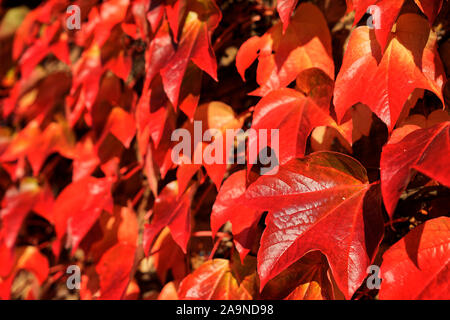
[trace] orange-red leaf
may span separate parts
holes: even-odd
[[[450,218],[446,217],[439,218],[430,220],[410,231],[406,236],[396,243],[388,250],[383,254],[383,262],[381,266],[380,276],[382,279],[379,295],[380,299],[419,300],[439,299],[448,300],[450,296]]]

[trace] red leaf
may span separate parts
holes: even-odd
[[[100,289],[101,293],[99,299],[106,300],[114,300],[121,299],[124,295],[133,274],[131,274],[134,264],[134,258],[136,247],[133,245],[123,243],[119,243],[106,251],[97,265],[96,270],[100,279]]]
[[[307,254],[295,263],[267,283],[261,295],[265,299],[273,299],[300,300],[332,300],[334,297],[332,285],[328,276],[329,267],[326,259],[319,251],[314,251]]]
[[[164,228],[160,234],[152,247],[153,256],[153,261],[158,277],[162,283],[165,283],[168,271],[171,270],[172,277],[176,280],[181,280],[187,274],[186,261],[185,256],[179,246],[175,243],[170,234],[169,228]]]
[[[189,2],[188,12],[184,24],[177,50],[166,65],[161,72],[165,91],[171,102],[174,106],[178,106],[179,96],[182,80],[189,62],[191,60],[201,69],[206,72],[217,81],[217,64],[214,52],[211,46],[211,36],[221,19],[221,12],[213,0],[204,1],[194,0]]]
[[[191,231],[191,222],[190,211],[191,199],[195,191],[195,188],[191,187],[180,197],[178,197],[178,181],[173,181],[166,186],[157,197],[153,210],[153,215],[151,223],[146,226],[144,233],[144,246],[146,254],[148,254],[152,244],[157,235],[161,232],[164,227],[168,226],[172,235],[173,239],[180,247],[185,254]]]
[[[187,276],[181,283],[178,291],[179,299],[184,300],[238,300],[251,299],[251,297],[245,289],[240,287],[230,268],[229,260],[221,259],[216,259],[205,262],[196,270]]]
[[[359,27],[352,32],[340,72],[336,80],[334,95],[334,102],[338,120],[342,119],[349,108],[358,102],[366,104],[388,127],[390,132],[394,127],[410,94],[417,88],[427,89],[433,92],[443,101],[442,90],[445,78],[442,64],[437,51],[436,42],[436,35],[431,30],[426,20],[414,14],[405,14],[400,17],[397,24],[397,29],[383,55],[372,33],[368,27]]]
[[[430,220],[415,228],[383,254],[383,262],[381,266],[380,276],[382,279],[379,295],[380,299],[418,300],[427,299],[433,300],[437,299],[448,300],[450,297],[450,269],[449,265],[450,259],[450,218],[445,217]]]
[[[297,4],[298,0],[278,0],[277,3],[277,10],[279,14],[281,20],[283,24],[283,32],[286,31],[290,21],[290,19],[295,8]]]
[[[444,185],[450,188],[450,160],[448,156],[450,153],[450,122],[447,121],[427,129],[422,129],[416,130],[406,136],[400,142],[389,143],[383,147],[380,164],[381,170],[381,188],[384,201],[388,213],[392,217],[393,213],[401,194],[406,188],[412,175],[412,168],[426,175]]]
[[[83,238],[98,218],[103,210],[112,211],[112,204],[111,187],[113,182],[113,178],[102,178],[86,177],[70,184],[61,192],[54,203],[53,214],[55,221],[55,231],[60,242],[67,232],[67,247],[72,247],[72,253],[74,253]]]
[[[428,18],[429,22],[432,24],[437,16],[442,7],[443,3],[443,0],[415,0],[415,2]]]
[[[271,279],[311,250],[320,250],[326,255],[336,281],[346,298],[350,298],[366,276],[366,269],[371,262],[383,234],[383,225],[380,202],[376,191],[368,182],[365,169],[355,160],[342,154],[323,152],[318,152],[301,160],[295,159],[282,166],[277,174],[272,176],[262,176],[247,189],[244,198],[246,204],[255,208],[269,211],[266,221],[266,228],[263,234],[258,255],[258,271],[261,281],[261,289]]]
[[[404,0],[380,0],[376,1],[372,0],[353,0],[353,6],[355,10],[355,24],[362,18],[369,8],[373,18],[373,24],[375,28],[375,35],[383,50],[388,42],[389,35],[400,11],[404,3]],[[443,0],[415,0],[416,3],[427,16],[430,22],[432,24],[442,6]]]
[[[104,134],[109,132],[115,136],[125,147],[125,148],[129,148],[131,142],[136,132],[135,121],[134,117],[130,114],[121,108],[117,107],[111,111],[104,129]]]
[[[331,36],[325,19],[321,11],[311,3],[303,3],[298,8],[285,34],[283,34],[281,24],[277,24],[261,37],[255,36],[246,41],[240,48],[236,57],[236,65],[241,77],[245,80],[245,70],[258,58],[257,82],[261,87],[250,94],[264,96],[270,91],[288,86],[302,71],[311,68],[318,68],[325,72],[330,78],[334,80],[334,65],[332,57]]]
[[[11,286],[17,273],[21,270],[25,270],[33,273],[37,280],[39,285],[42,285],[47,278],[49,273],[49,264],[47,258],[39,252],[39,251],[36,247],[28,246],[15,249],[14,254],[11,258],[13,259],[10,264],[11,269],[8,275],[4,277],[0,273],[0,298],[5,300],[10,299]],[[5,262],[2,259],[2,264]],[[0,244],[0,251],[1,249],[1,242]]]
[[[211,215],[211,229],[214,237],[220,227],[228,221],[232,223],[232,230],[236,247],[240,254],[241,262],[245,257],[251,249],[256,237],[255,231],[255,227],[263,211],[258,211],[240,204],[239,200],[245,192],[246,188],[246,171],[242,170],[234,173],[226,179],[220,189],[214,204]]]
[[[334,127],[345,134],[337,125],[334,120],[330,117],[328,109],[320,107],[310,98],[306,97],[301,93],[292,89],[287,88],[273,91],[261,99],[255,108],[253,116],[252,128],[259,134],[262,129],[266,129],[269,137],[273,132],[270,130],[279,129],[279,154],[277,154],[279,164],[283,164],[296,157],[304,155],[307,139],[313,129],[318,126],[329,126]],[[263,143],[260,143],[259,138],[255,135],[250,135],[248,141],[249,151],[257,146],[257,153],[253,152],[249,152],[249,166],[256,161],[255,157],[267,146]],[[273,140],[266,144],[276,150],[273,146]]]
[[[72,88],[67,100],[69,105],[72,106],[70,115],[69,116],[69,124],[73,127],[80,117],[85,108],[90,112],[99,92],[100,83],[100,79],[103,72],[103,69],[101,65],[101,55],[100,48],[94,43],[88,50],[84,51],[82,56],[73,67],[73,77]],[[73,97],[77,91],[79,90],[78,100]]]
[[[101,3],[99,21],[96,26],[94,35],[96,44],[99,46],[101,46],[106,42],[110,36],[111,31],[115,25],[123,21],[126,15],[129,4],[129,0],[109,0],[111,1]]]
[[[8,189],[2,201],[1,206],[0,215],[2,223],[2,227],[0,230],[0,235],[8,248],[13,248],[19,231],[23,221],[27,215],[34,207],[38,199],[41,190],[40,190],[39,186],[35,180],[30,179],[21,181],[20,189],[12,188]]]

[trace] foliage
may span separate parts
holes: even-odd
[[[450,71],[449,2],[442,0],[340,0],[336,1],[260,0],[49,0],[29,7],[0,0],[0,79],[0,299],[440,299],[450,299],[450,117],[448,110],[450,91],[446,81]],[[246,162],[173,161],[172,152],[178,147],[171,134],[178,128],[195,135],[195,122],[201,121],[202,130],[279,130],[279,146],[272,140],[256,145],[257,154],[245,153]],[[194,160],[225,136],[192,144],[193,155],[183,154],[184,160]],[[276,170],[261,175],[261,170],[266,165],[255,156],[266,151],[276,156]],[[68,5],[79,5],[81,26],[73,31],[68,26]],[[81,269],[80,290],[66,287],[71,264]],[[368,287],[369,266],[380,266],[381,288]],[[223,144],[222,157],[215,148],[215,159],[224,160],[225,152],[239,148],[234,140]],[[249,134],[244,141],[247,150],[259,142]],[[368,10],[372,13],[376,28],[366,23]]]

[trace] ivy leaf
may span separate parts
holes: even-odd
[[[450,263],[450,218],[446,217],[440,217],[426,222],[410,231],[406,236],[396,243],[383,254],[383,262],[381,266],[380,276],[382,280],[379,295],[380,299],[397,300],[423,300],[448,299],[450,296],[450,288],[449,284],[450,274],[449,261]]]
[[[412,169],[416,170],[422,173],[444,185],[450,188],[450,159],[446,155],[450,154],[450,122],[447,121],[429,128],[415,130],[399,141],[395,141],[384,146],[382,151],[380,164],[381,174],[381,190],[386,208],[390,216],[392,217],[399,198],[402,193],[406,188],[412,176]]]
[[[112,211],[112,202],[111,189],[114,179],[112,178],[96,178],[88,176],[70,184],[58,195],[53,207],[53,215],[55,222],[55,229],[58,240],[61,241],[64,235],[67,234],[67,246],[72,248],[72,253],[74,253],[81,241],[99,217],[103,210]]]
[[[165,66],[161,71],[165,91],[173,106],[178,106],[180,90],[184,75],[190,60],[196,64],[199,68],[208,73],[211,77],[217,81],[217,65],[216,58],[211,46],[211,36],[221,19],[221,12],[213,0],[191,0],[188,5],[187,14],[176,51]]]
[[[214,259],[204,263],[196,270],[185,278],[180,284],[178,291],[179,299],[183,300],[248,300],[252,298],[244,286],[240,286],[232,271],[229,260],[223,259]]]
[[[355,11],[355,25],[364,16],[369,9],[371,14],[372,14],[376,37],[382,49],[384,49],[388,43],[389,35],[396,20],[404,3],[404,0],[380,0],[376,1],[372,0],[352,0]],[[436,17],[442,6],[443,0],[414,0],[419,7],[428,17],[430,24],[432,24]],[[379,18],[379,22],[375,20]]]
[[[445,79],[445,73],[437,51],[436,40],[436,34],[432,32],[426,20],[415,14],[405,14],[400,17],[397,23],[397,32],[393,34],[384,54],[375,39],[374,34],[368,27],[360,27],[354,30],[350,38],[341,69],[337,77],[334,94],[334,101],[336,113],[339,121],[343,119],[346,112],[350,107],[358,102],[366,104],[388,127],[389,131],[393,129],[399,117],[410,94],[417,88],[427,89],[434,93],[444,102],[442,91]]]
[[[279,14],[281,20],[283,24],[283,32],[286,31],[290,21],[290,19],[295,8],[297,4],[298,0],[277,0],[277,10]]]
[[[195,191],[195,187],[191,187],[179,198],[178,181],[173,181],[166,186],[157,197],[153,210],[151,223],[145,226],[144,237],[144,247],[146,254],[148,254],[154,240],[164,227],[168,226],[170,230],[173,239],[183,251],[185,254],[186,252],[191,230],[191,224],[190,209],[192,197]]]
[[[306,97],[301,93],[293,89],[286,88],[277,90],[271,92],[262,98],[256,106],[253,116],[252,128],[257,132],[263,132],[260,130],[267,129],[268,141],[267,145],[277,151],[269,137],[273,134],[273,129],[279,129],[279,154],[277,154],[279,164],[283,164],[296,157],[300,157],[304,155],[306,148],[307,139],[313,129],[319,126],[329,126],[334,127],[344,135],[351,139],[335,122],[329,114],[328,108],[324,108],[317,105],[313,99]],[[259,138],[255,135],[250,135],[248,140],[249,150],[257,146],[257,152],[249,152],[249,166],[256,161],[255,157],[266,147],[265,143],[258,143]]]
[[[36,180],[30,179],[24,179],[21,183],[19,190],[13,187],[7,190],[1,204],[0,216],[2,223],[2,227],[0,230],[0,238],[4,241],[6,246],[11,249],[14,245],[21,226],[28,213],[32,210],[38,200],[41,190]]]
[[[266,228],[262,236],[258,257],[258,271],[261,281],[261,289],[270,280],[310,251],[319,250],[327,257],[333,274],[339,287],[348,300],[366,277],[366,269],[371,263],[383,234],[383,225],[380,200],[376,187],[368,183],[366,171],[362,165],[352,158],[341,154],[328,152],[317,152],[303,159],[295,159],[281,166],[277,174],[262,176],[248,187],[242,202],[257,209],[269,211],[266,220]]]
[[[224,181],[220,189],[213,207],[211,215],[211,229],[214,237],[221,226],[230,221],[232,225],[233,239],[240,256],[242,262],[254,244],[256,234],[255,229],[259,219],[263,212],[255,210],[239,203],[239,200],[245,192],[246,188],[246,181],[247,175],[245,169],[234,173]],[[243,211],[247,214],[242,214]]]
[[[106,300],[114,300],[121,299],[124,295],[132,276],[131,274],[134,264],[134,258],[136,249],[135,245],[123,243],[119,243],[106,251],[97,265],[96,270],[99,276],[101,294],[99,299]]]
[[[304,70],[311,68],[318,68],[325,72],[330,78],[334,80],[334,64],[332,56],[331,37],[326,21],[321,11],[314,5],[310,3],[302,3],[297,10],[291,21],[291,23],[284,34],[280,23],[271,28],[268,32],[261,37],[256,36],[251,38],[242,44],[236,57],[236,66],[241,76],[245,81],[245,72],[258,57],[257,81],[260,87],[250,94],[264,96],[270,91],[288,86]]]

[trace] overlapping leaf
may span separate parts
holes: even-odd
[[[273,90],[288,86],[298,75],[302,71],[314,67],[322,70],[332,79],[334,79],[334,65],[332,57],[331,38],[326,21],[319,9],[311,3],[303,3],[298,8],[289,26],[284,34],[280,23],[271,28],[266,34],[261,37],[255,36],[246,41],[240,48],[236,58],[236,65],[241,77],[245,80],[245,72],[258,57],[257,83],[261,86],[251,94],[262,96]]]
[[[341,69],[336,80],[334,95],[334,102],[338,119],[342,119],[349,108],[358,102],[366,104],[388,127],[390,132],[394,127],[410,94],[417,88],[421,88],[429,90],[436,94],[443,102],[442,90],[445,79],[443,68],[436,47],[436,35],[431,30],[426,20],[414,14],[405,14],[398,19],[396,33],[392,34],[390,42],[383,54],[371,30],[367,27],[360,27],[354,30],[350,38]]]
[[[450,288],[449,284],[450,274],[450,218],[446,217],[439,218],[430,220],[412,230],[404,237],[383,254],[383,261],[380,274],[382,281],[379,295],[380,299],[419,300],[446,299],[450,298]]]
[[[346,297],[350,298],[366,276],[366,267],[370,265],[383,233],[383,226],[378,192],[368,183],[365,169],[356,161],[350,157],[334,153],[320,152],[311,155],[302,160],[295,159],[282,166],[277,174],[272,176],[262,176],[247,189],[244,198],[246,204],[261,210],[269,210],[266,220],[266,228],[261,239],[261,244],[258,254],[258,270],[262,288],[271,279],[311,250],[320,250],[326,255],[337,283]]]
[[[389,143],[383,147],[380,166],[381,172],[381,188],[384,201],[387,210],[391,217],[402,192],[406,189],[413,173],[413,169],[418,171],[436,180],[446,186],[450,187],[450,160],[448,156],[450,153],[450,122],[445,122],[426,129],[421,129],[413,131],[401,140],[393,143]]]

